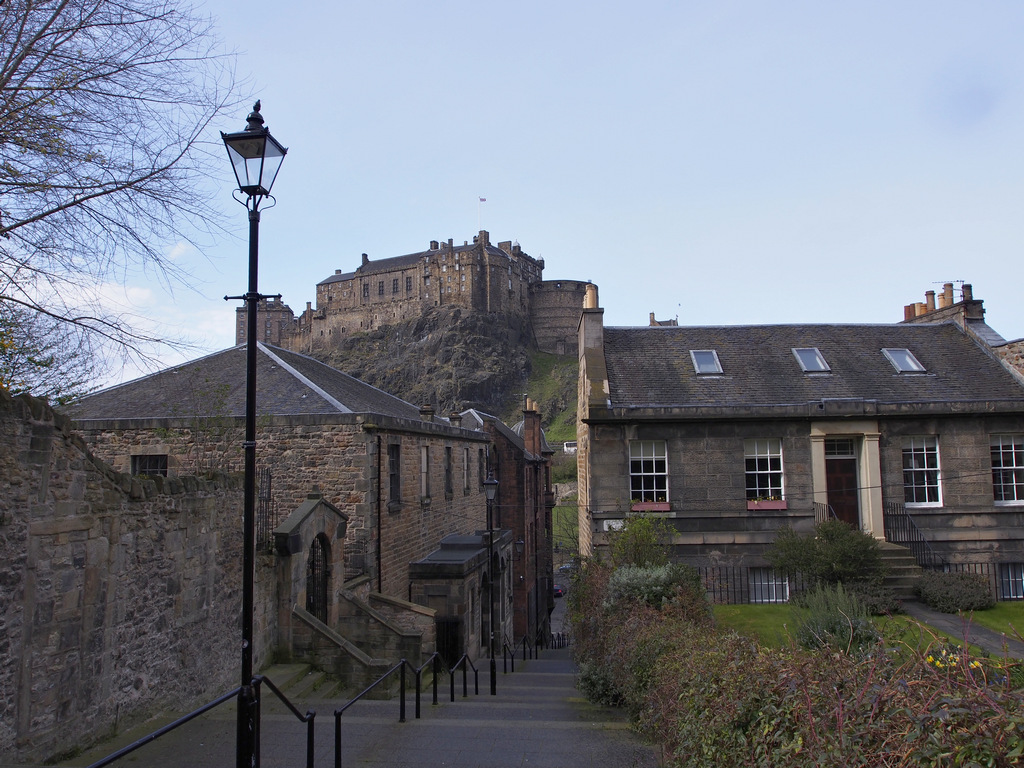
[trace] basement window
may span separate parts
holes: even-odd
[[[168,477],[168,454],[154,454],[152,455],[137,455],[131,456],[131,475],[158,476]]]
[[[723,371],[716,350],[690,350],[690,354],[694,367],[695,371],[698,375],[721,374]]]
[[[882,351],[885,356],[898,372],[903,373],[922,373],[927,370],[907,348],[883,348]]]

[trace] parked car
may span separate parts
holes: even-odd
[[[565,594],[565,589],[562,585],[554,584],[553,587],[553,596],[556,598],[562,598]]]

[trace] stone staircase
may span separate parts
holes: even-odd
[[[271,681],[300,711],[307,701],[340,700],[350,698],[353,692],[341,681],[307,663],[287,663],[273,665],[263,670],[260,674]],[[265,706],[276,707],[282,705],[270,689],[264,688],[262,696]]]
[[[883,562],[888,570],[884,585],[893,589],[897,598],[904,601],[916,599],[915,586],[922,573],[921,568],[908,548],[888,542],[880,541],[879,546]]]

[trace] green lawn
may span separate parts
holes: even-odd
[[[746,604],[742,605],[714,605],[714,615],[719,626],[756,639],[765,647],[784,647],[792,643],[789,628],[793,622],[793,610],[789,604]],[[947,642],[954,646],[962,645],[964,639],[947,634],[904,615],[890,617],[877,617],[875,621],[890,644],[902,644],[918,650],[922,650],[936,643]],[[972,620],[983,626],[1012,635],[1011,625],[1024,628],[1024,603],[999,603],[995,608],[974,613]],[[981,649],[972,646],[971,652],[976,655],[985,655]]]

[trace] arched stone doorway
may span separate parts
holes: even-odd
[[[306,567],[306,610],[322,622],[327,623],[330,598],[331,567],[330,544],[325,534],[321,533],[315,537],[310,546]]]

